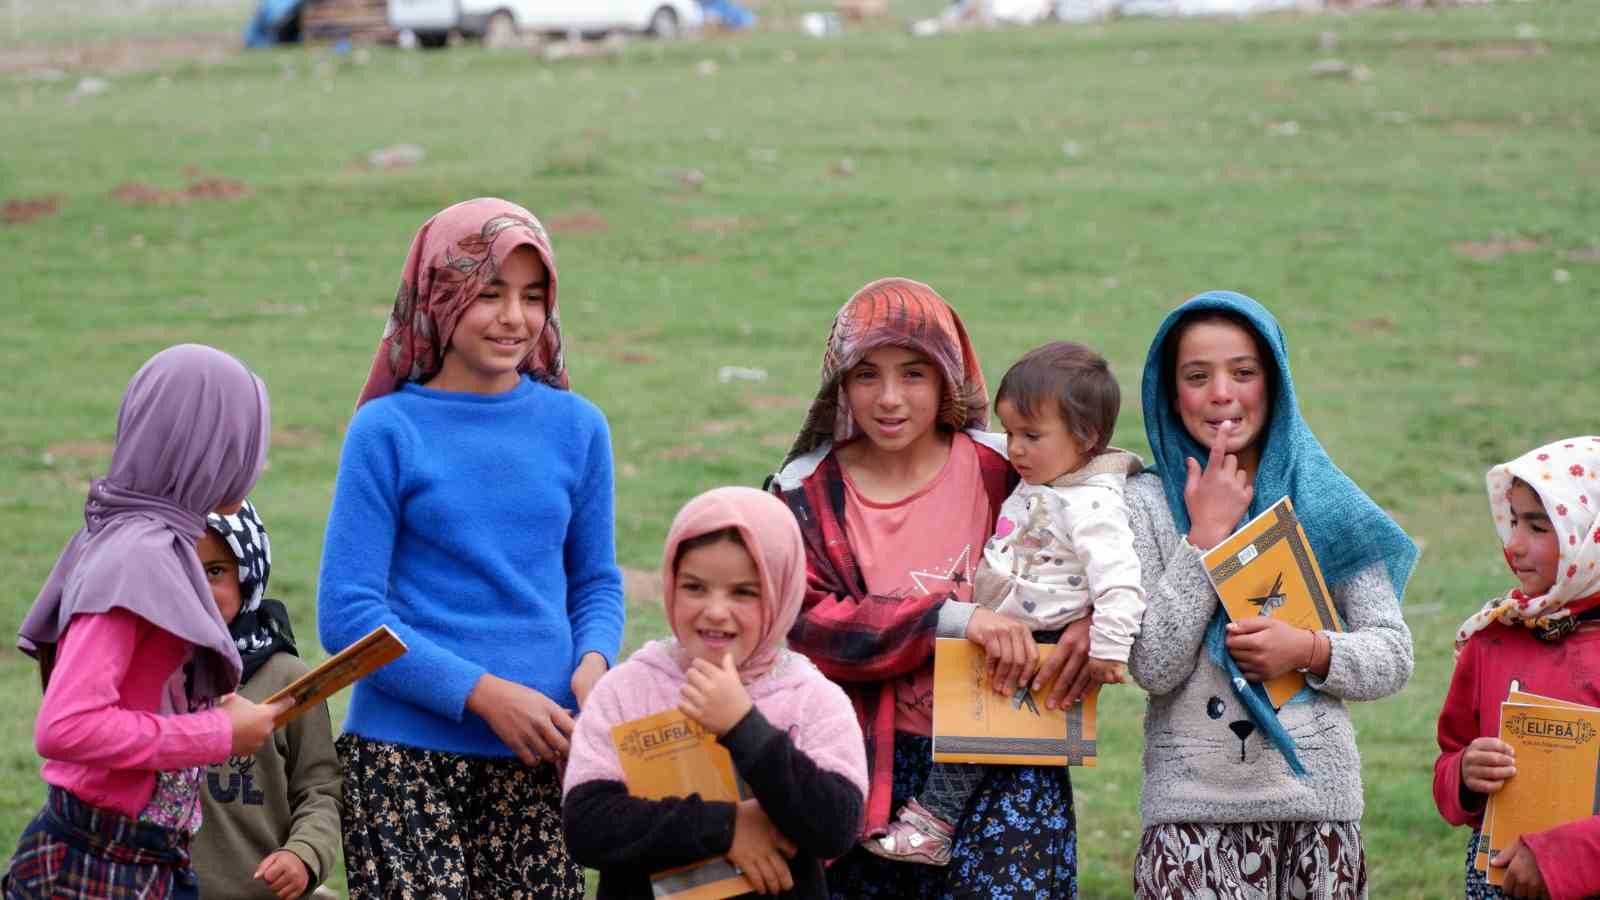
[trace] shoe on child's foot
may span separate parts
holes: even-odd
[[[881,836],[862,841],[862,846],[873,854],[896,861],[945,867],[950,861],[953,839],[953,827],[929,811],[913,798],[900,811],[895,821],[889,823],[887,832]]]

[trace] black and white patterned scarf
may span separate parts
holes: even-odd
[[[252,503],[247,500],[238,512],[227,517],[213,512],[207,519],[207,526],[222,537],[237,560],[241,601],[240,611],[229,627],[243,663],[241,683],[248,680],[271,656],[280,651],[298,655],[287,611],[282,602],[264,597],[271,568],[271,551],[267,531]]]

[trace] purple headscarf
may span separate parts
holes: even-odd
[[[129,381],[120,407],[109,474],[92,483],[84,509],[85,526],[69,540],[20,628],[18,647],[47,661],[74,616],[124,608],[195,647],[191,700],[213,699],[236,689],[240,674],[240,658],[199,563],[196,545],[206,526],[206,515],[219,506],[246,498],[265,463],[269,432],[269,405],[265,384],[235,357],[204,345],[184,344],[157,353]]]

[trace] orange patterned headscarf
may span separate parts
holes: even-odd
[[[561,347],[554,254],[546,231],[534,215],[518,205],[496,198],[479,198],[452,205],[430,218],[416,233],[407,254],[393,309],[357,404],[394,391],[405,381],[422,383],[438,373],[458,320],[482,287],[495,279],[506,258],[519,247],[532,246],[539,255],[548,274],[546,323],[532,350],[517,368],[557,388],[569,388]]]
[[[785,458],[785,464],[828,441],[843,443],[859,434],[844,397],[844,377],[871,351],[887,346],[899,346],[927,356],[942,374],[944,397],[937,425],[952,430],[987,427],[989,412],[987,391],[981,368],[961,319],[943,298],[928,285],[905,278],[894,277],[877,280],[861,288],[837,313],[828,339],[821,368],[821,384],[801,430]]]

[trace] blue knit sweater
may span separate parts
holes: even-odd
[[[465,700],[485,672],[531,687],[575,710],[569,679],[579,659],[593,650],[613,662],[621,640],[623,605],[620,571],[615,563],[612,461],[607,422],[592,402],[525,377],[513,390],[493,395],[447,392],[410,384],[361,406],[350,425],[344,444],[325,541],[318,593],[319,635],[328,652],[338,651],[382,623],[406,641],[408,653],[355,685],[344,728],[368,738],[441,751],[503,757],[513,755],[481,718],[465,710]]]

